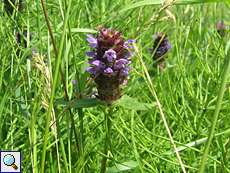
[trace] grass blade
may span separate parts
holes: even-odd
[[[125,12],[129,10],[134,9],[140,7],[152,5],[160,5],[165,1],[163,0],[145,0],[143,1],[137,2],[130,5],[130,4],[124,7],[120,12],[120,13]],[[223,2],[227,1],[228,0],[222,1],[224,0],[177,0],[173,3],[176,5],[187,5],[191,4],[206,3]]]
[[[53,104],[55,95],[56,87],[58,79],[59,70],[61,62],[62,53],[64,45],[64,43],[67,27],[70,10],[71,5],[72,1],[73,0],[70,0],[68,6],[66,15],[64,21],[64,26],[62,35],[59,49],[58,56],[55,68],[54,80],[53,83],[51,93],[49,107],[48,111],[46,115],[46,123],[44,137],[44,141],[42,153],[41,168],[41,173],[44,173],[45,167],[46,152],[47,148],[48,138],[49,130],[49,126],[51,118],[51,113],[53,109]]]
[[[227,81],[229,75],[230,69],[230,51],[228,51],[228,53],[226,57],[227,61],[222,78],[221,85],[219,90],[217,102],[216,107],[212,121],[211,120],[212,124],[211,127],[209,131],[208,140],[206,144],[205,148],[201,162],[200,168],[199,169],[199,173],[203,173],[205,169],[206,162],[207,160],[210,147],[212,140],[214,136],[216,124],[217,124],[218,116],[220,111],[225,90]]]

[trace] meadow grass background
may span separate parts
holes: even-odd
[[[125,38],[137,39],[136,53],[132,60],[132,69],[128,84],[123,91],[124,99],[115,107],[112,117],[112,126],[110,156],[108,163],[108,172],[120,172],[122,164],[126,165],[126,172],[181,172],[181,168],[169,139],[165,126],[162,120],[156,103],[156,99],[152,94],[150,84],[145,75],[140,59],[142,58],[147,68],[176,146],[180,147],[199,139],[207,137],[214,113],[226,56],[226,47],[229,43],[229,35],[221,39],[215,29],[215,23],[219,20],[224,20],[229,27],[230,7],[224,3],[219,3],[192,5],[180,5],[169,7],[170,13],[165,11],[159,12],[160,6],[149,5],[123,11],[136,1],[130,0],[72,0],[61,59],[61,65],[69,99],[71,104],[64,100],[64,88],[59,74],[55,95],[53,113],[50,114],[55,116],[57,121],[53,121],[47,137],[48,143],[46,150],[45,173],[67,172],[99,172],[105,138],[104,117],[106,110],[105,106],[83,101],[78,104],[78,98],[89,98],[95,90],[94,83],[88,80],[89,75],[85,71],[87,64],[87,58],[85,52],[90,49],[86,41],[86,33],[93,32],[100,26],[114,28],[122,32]],[[41,171],[41,167],[45,128],[47,119],[46,115],[49,102],[49,98],[56,60],[54,51],[41,6],[40,1],[26,1],[22,12],[10,17],[4,12],[3,3],[0,4],[1,13],[0,24],[0,143],[0,150],[17,150],[23,153],[23,173],[37,173]],[[205,172],[230,172],[230,156],[229,152],[230,142],[229,136],[230,108],[230,95],[229,85],[227,85],[218,120],[216,130],[217,135],[212,142]],[[153,44],[152,36],[157,32],[166,32],[173,47],[167,57],[167,67],[163,73],[153,68],[151,54],[149,50]],[[67,0],[52,1],[48,0],[46,4],[51,25],[58,48],[60,44],[63,31],[64,19],[67,9]],[[205,140],[179,152],[182,160],[188,172],[197,172],[205,145]],[[27,30],[28,48],[18,47],[15,38],[15,32],[22,32],[23,28]],[[40,55],[32,56],[32,50],[36,50]],[[75,138],[73,125],[79,138]],[[36,64],[37,57],[44,57]],[[73,85],[72,80],[77,80],[77,85]],[[78,152],[79,140],[82,144]],[[50,73],[44,70],[50,69]],[[94,107],[84,108],[90,105]],[[68,111],[69,106],[72,113]],[[32,38],[29,42],[30,34]]]

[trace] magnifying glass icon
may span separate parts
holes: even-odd
[[[16,170],[18,169],[18,167],[15,163],[15,159],[13,155],[9,154],[8,154],[3,157],[3,161],[6,166],[10,166]]]

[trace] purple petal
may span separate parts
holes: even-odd
[[[168,45],[167,43],[166,47],[168,50],[172,48],[172,46],[168,41]]]
[[[106,74],[112,74],[113,72],[112,68],[109,67],[105,69],[104,72]]]
[[[77,80],[72,80],[72,84],[75,85],[77,84]]]
[[[89,63],[90,64],[92,65],[99,70],[103,70],[105,68],[105,64],[99,60],[90,60]]]
[[[87,51],[86,54],[87,56],[92,57],[92,58],[96,56],[96,52],[92,51]]]
[[[128,68],[121,69],[120,74],[120,76],[127,77],[129,72],[129,68],[127,67]]]
[[[87,40],[92,48],[96,48],[98,44],[97,40],[94,36],[93,38],[93,35],[89,34],[87,36]]]
[[[88,67],[86,70],[86,71],[95,76],[97,75],[98,71],[98,69],[94,67]]]
[[[102,62],[99,60],[91,60],[93,61],[89,61],[89,64],[93,65],[97,67],[101,66]]]
[[[137,42],[135,41],[137,40],[132,39],[128,39],[127,42],[132,44]]]
[[[136,40],[130,39],[125,42],[124,43],[124,47],[127,49],[133,49],[134,47],[132,44],[136,42]]]
[[[104,58],[106,58],[108,62],[112,62],[117,58],[116,53],[113,49],[109,49],[108,51],[105,51]]]
[[[130,62],[126,59],[120,59],[116,61],[114,65],[114,69],[120,69],[125,68],[125,66]]]
[[[157,34],[155,36],[154,45],[152,51],[154,53],[153,57],[156,59],[157,59],[165,55],[172,47],[172,46],[169,41],[166,35],[162,33]]]

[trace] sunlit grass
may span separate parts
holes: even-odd
[[[137,1],[73,0],[69,10],[69,18],[67,10],[70,1],[62,0],[58,1],[47,1],[46,5],[50,24],[54,36],[57,49],[56,55],[42,9],[40,1],[29,1],[25,3],[23,12],[8,16],[3,9],[3,3],[0,4],[0,41],[0,146],[0,150],[20,150],[23,155],[23,172],[46,173],[64,172],[68,173],[83,172],[100,172],[100,168],[103,152],[105,133],[104,123],[105,105],[95,99],[89,99],[94,91],[94,83],[88,79],[89,75],[85,71],[87,60],[85,53],[89,49],[86,39],[86,33],[94,33],[99,26],[111,27],[121,31],[126,38],[137,39],[135,55],[132,60],[132,69],[128,84],[123,91],[123,96],[119,102],[115,104],[111,120],[112,126],[110,137],[111,145],[108,156],[108,172],[181,172],[183,166],[186,172],[197,172],[201,161],[218,99],[218,94],[226,61],[226,47],[229,43],[229,34],[224,38],[220,38],[215,29],[215,23],[219,20],[224,20],[229,26],[229,6],[224,3],[214,3],[190,5],[183,5],[168,7],[167,11],[160,6],[152,5],[161,3],[161,1]],[[229,139],[230,104],[229,99],[229,78],[223,90],[225,90],[218,118],[215,130],[215,136],[211,143],[206,164],[206,172],[230,172]],[[151,54],[149,50],[153,44],[152,35],[158,32],[166,32],[172,44],[172,49],[168,54],[167,67],[163,72],[153,69]],[[34,64],[32,50],[44,58],[44,63],[50,74],[50,88],[46,86],[47,73],[42,73]],[[15,33],[27,30],[26,40],[32,37],[27,48],[16,46]],[[44,95],[48,93],[52,93],[46,103]],[[72,80],[77,80],[77,85],[72,84]],[[174,154],[177,147],[178,155]],[[60,68],[63,74],[61,79]],[[170,131],[172,138],[168,137]]]

